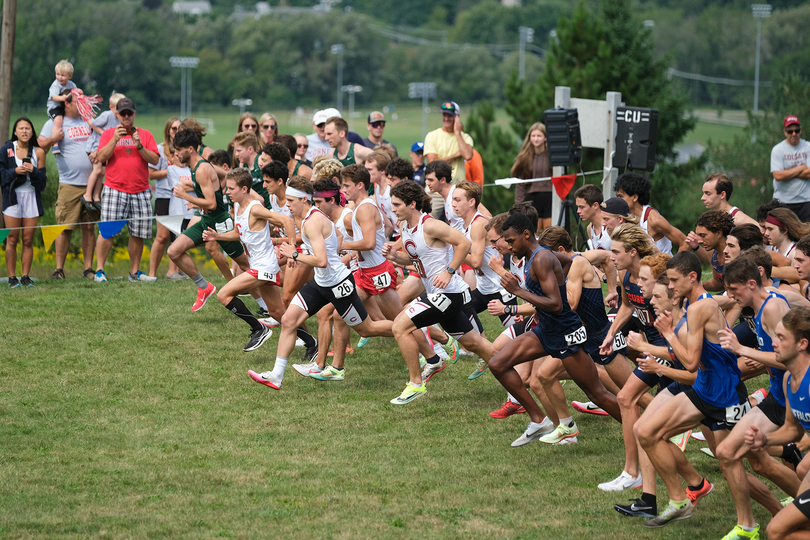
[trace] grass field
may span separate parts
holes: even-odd
[[[278,332],[258,351],[243,354],[248,328],[212,299],[199,313],[189,312],[195,293],[190,282],[131,283],[115,278],[105,285],[70,278],[62,282],[39,281],[36,288],[0,289],[5,323],[0,358],[0,538],[510,538],[627,538],[640,539],[721,538],[735,523],[734,507],[716,462],[698,452],[701,444],[691,440],[685,452],[700,472],[717,485],[714,493],[699,503],[695,517],[660,530],[645,530],[640,520],[620,516],[612,508],[640,492],[602,493],[595,486],[619,474],[624,460],[620,426],[607,418],[573,414],[581,431],[578,444],[553,448],[538,442],[516,449],[509,445],[526,427],[526,414],[495,421],[487,414],[501,405],[506,393],[490,374],[468,382],[475,363],[467,357],[431,379],[427,396],[401,408],[387,403],[403,389],[408,374],[394,341],[377,338],[348,357],[346,382],[324,382],[301,378],[289,367],[281,392],[251,382],[245,372],[272,368]],[[495,318],[484,317],[488,336],[499,332]],[[565,387],[569,399],[584,399],[570,381]],[[666,491],[659,481],[659,509],[666,504]],[[769,517],[757,506],[754,515],[764,526]],[[750,390],[766,384],[762,378],[749,384]],[[109,273],[122,276],[122,262]],[[219,287],[223,280],[205,272]],[[290,363],[304,352],[297,348]]]

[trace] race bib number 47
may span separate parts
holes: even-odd
[[[390,273],[386,272],[372,277],[371,280],[377,290],[384,290],[388,289],[391,285],[391,278]]]

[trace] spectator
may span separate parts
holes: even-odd
[[[314,132],[306,137],[308,142],[308,148],[305,154],[306,160],[314,163],[315,158],[319,156],[327,156],[331,154],[332,148],[326,139],[324,131],[327,120],[332,117],[341,115],[336,109],[332,108],[317,111],[313,116],[313,123]]]
[[[100,136],[104,130],[117,126],[120,123],[115,113],[115,109],[118,102],[125,97],[123,94],[114,92],[109,99],[109,105],[110,109],[101,113],[94,119],[87,121],[94,131],[88,141],[87,150],[88,154],[93,153],[97,153]],[[82,203],[86,207],[89,212],[100,211],[100,200],[102,185],[102,179],[104,175],[104,164],[97,161],[93,163],[93,170],[90,176],[85,194]]]
[[[36,132],[29,118],[21,117],[14,123],[11,140],[0,147],[0,186],[2,190],[2,211],[5,217],[5,225],[10,231],[6,240],[6,263],[9,274],[9,287],[34,286],[29,277],[33,257],[33,241],[39,219],[44,213],[41,193],[46,184],[45,153],[38,145]],[[22,230],[22,252],[21,253],[22,275],[20,280],[16,279],[17,245]]]
[[[456,102],[450,101],[443,103],[441,107],[442,115],[442,127],[428,133],[425,138],[424,149],[428,163],[440,159],[451,165],[452,169],[452,181],[459,181],[465,179],[464,161],[473,158],[473,139],[462,130],[463,126],[460,119],[460,108]]]
[[[104,132],[99,143],[98,160],[107,163],[106,180],[102,196],[101,221],[112,221],[128,219],[130,270],[129,281],[155,281],[157,277],[151,277],[139,270],[143,247],[144,239],[151,237],[152,229],[151,219],[152,215],[148,164],[156,165],[160,159],[157,146],[153,136],[148,130],[134,127],[136,112],[133,101],[128,97],[118,101],[117,110],[121,124]],[[107,282],[107,277],[104,266],[113,244],[112,238],[104,238],[100,233],[97,242],[97,270],[95,276],[95,282]]]
[[[378,111],[373,111],[368,115],[367,122],[368,137],[362,139],[363,145],[373,150],[382,144],[389,144],[394,149],[396,156],[398,153],[395,146],[383,138],[383,133],[386,123],[385,117],[383,113]]]
[[[424,151],[424,144],[422,141],[418,141],[412,144],[410,153],[411,161],[414,169],[413,180],[420,184],[421,186],[425,187],[425,174]]]
[[[55,67],[55,79],[49,89],[49,93],[46,110],[49,116],[53,121],[56,129],[62,129],[63,118],[65,110],[64,104],[67,96],[63,91],[77,88],[76,84],[71,80],[74,72],[74,67],[68,60],[60,60]],[[59,153],[59,146],[55,144],[53,148],[54,155]]]
[[[85,191],[96,157],[95,153],[87,154],[87,144],[93,129],[80,116],[75,98],[71,95],[65,102],[65,110],[62,129],[55,129],[51,119],[46,122],[38,139],[39,146],[47,153],[53,144],[60,142],[61,152],[54,156],[59,174],[59,183],[55,214],[57,224],[66,224],[66,229],[55,239],[55,249],[56,269],[52,275],[51,279],[65,279],[64,266],[73,230],[81,223],[83,261],[84,265],[84,278],[93,275],[92,265],[95,246],[94,224],[90,222],[98,220],[98,213],[88,211],[82,204],[80,200]],[[69,94],[71,90],[65,90],[65,95]]]
[[[306,159],[305,155],[309,147],[309,143],[307,139],[307,136],[301,133],[296,133],[294,136],[297,143],[297,149],[294,157],[301,162],[311,168],[312,166],[312,162]]]
[[[804,222],[810,222],[810,168],[808,161],[810,154],[810,142],[801,139],[801,127],[799,119],[793,115],[789,115],[783,120],[784,132],[786,139],[773,147],[771,154],[771,171],[773,175],[773,197],[781,202],[792,211]]]
[[[525,137],[521,148],[511,170],[512,176],[522,179],[543,178],[550,177],[552,172],[549,163],[547,148],[546,128],[544,124],[536,122],[530,128]],[[518,203],[528,199],[539,213],[538,231],[542,230],[551,225],[552,201],[552,184],[550,179],[527,184],[523,183],[515,185],[515,202]]]
[[[263,145],[273,143],[279,133],[278,126],[278,122],[276,118],[273,114],[266,112],[259,118],[259,138]],[[260,148],[256,150],[260,152]]]
[[[484,182],[484,169],[482,157],[477,150],[473,149],[473,157],[465,162],[465,173],[466,179],[483,186]]]
[[[259,128],[259,121],[253,113],[249,112],[245,112],[240,116],[237,128],[237,134],[243,131],[253,131],[258,138],[260,133]],[[226,150],[230,158],[228,161],[229,169],[235,167],[236,163],[233,157],[233,140],[228,145]]]

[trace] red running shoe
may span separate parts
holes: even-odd
[[[526,413],[525,409],[520,403],[516,404],[511,401],[508,398],[501,408],[497,410],[490,413],[490,416],[497,419],[502,419],[510,416],[515,414]]]
[[[703,497],[707,495],[713,491],[714,485],[704,478],[703,488],[699,490],[692,490],[691,488],[687,487],[686,491],[688,499],[691,501],[693,506],[696,506],[697,502]]]
[[[197,298],[191,309],[193,313],[199,310],[204,306],[208,299],[216,293],[217,289],[213,284],[209,282],[208,286],[204,289],[198,289]]]
[[[592,402],[586,402],[572,401],[571,404],[574,409],[579,412],[584,413],[604,416],[608,416],[610,414],[605,411]]]

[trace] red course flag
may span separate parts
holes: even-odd
[[[575,182],[577,175],[575,174],[566,175],[550,178],[553,184],[558,195],[561,199],[565,199],[569,193]]]

